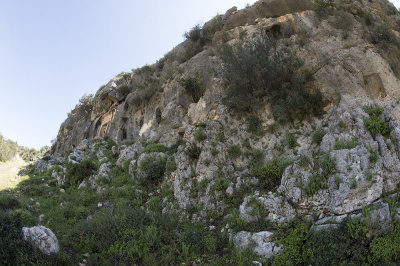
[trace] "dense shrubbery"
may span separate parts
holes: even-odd
[[[205,91],[204,82],[202,78],[198,74],[194,76],[186,78],[186,79],[183,78],[179,80],[180,85],[182,86],[189,95],[191,95],[193,102],[197,103],[203,95],[204,91]]]
[[[69,185],[77,185],[81,183],[83,181],[88,178],[94,173],[96,172],[99,166],[99,164],[97,160],[93,159],[84,159],[81,163],[77,164],[69,163],[66,166],[67,171],[66,174],[66,179]]]
[[[293,162],[287,159],[282,159],[277,159],[269,161],[267,164],[262,164],[261,161],[252,168],[251,173],[252,175],[261,179],[260,182],[262,188],[267,190],[272,191],[278,186],[280,185],[281,178],[283,173],[287,166]]]
[[[383,111],[382,107],[376,106],[364,106],[364,111],[371,117],[364,119],[365,128],[366,127],[374,138],[376,138],[376,136],[380,134],[384,136],[388,136],[390,132],[387,124],[383,119],[381,116]]]
[[[311,81],[312,77],[308,71],[302,70],[303,62],[287,49],[277,49],[275,42],[268,38],[259,38],[254,41],[249,42],[242,46],[228,46],[223,49],[221,55],[223,63],[222,73],[227,85],[227,94],[223,101],[229,109],[237,114],[249,113],[256,112],[260,106],[264,103],[264,98],[268,97],[271,104],[272,112],[276,120],[283,122],[291,121],[297,118],[301,119],[314,114],[319,114],[322,110],[322,95],[317,88],[313,93],[306,90],[306,84]]]
[[[316,0],[314,1],[313,10],[320,16],[325,16],[329,14],[332,14],[336,7],[336,4],[334,0]]]
[[[140,169],[144,172],[146,181],[152,183],[158,182],[162,180],[164,176],[166,169],[166,157],[162,156],[164,157],[153,155],[149,155],[142,160],[140,164]]]

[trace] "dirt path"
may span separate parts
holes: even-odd
[[[0,191],[6,189],[11,189],[16,187],[19,183],[27,178],[27,176],[19,176],[18,173],[21,169],[23,167],[27,165],[28,164],[17,155],[14,159],[11,160],[4,163],[0,163]]]

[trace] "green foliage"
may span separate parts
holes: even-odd
[[[358,239],[362,238],[366,236],[369,230],[367,226],[359,219],[355,218],[351,219],[348,219],[345,224],[348,235],[353,239]]]
[[[174,157],[172,156],[170,156],[167,161],[166,168],[166,172],[169,173],[170,173],[176,170],[177,169],[177,165]]]
[[[146,181],[152,183],[156,183],[160,182],[163,178],[166,170],[166,156],[161,156],[152,155],[145,157],[140,163],[140,169],[144,172],[144,176]]]
[[[333,14],[333,12],[336,8],[336,4],[334,0],[315,0],[313,6],[313,11],[315,11],[318,15],[322,17]]]
[[[248,129],[247,130],[252,133],[258,135],[262,135],[263,131],[262,122],[260,118],[258,116],[252,115],[247,120],[248,125]]]
[[[251,174],[256,177],[260,179],[260,184],[264,190],[265,189],[271,191],[275,190],[276,187],[280,185],[281,178],[283,173],[287,166],[293,162],[287,159],[282,158],[280,159],[275,159],[270,161],[266,164],[262,165],[262,164],[255,167],[251,170]]]
[[[359,145],[358,139],[354,137],[350,140],[340,139],[336,139],[336,141],[334,149],[337,150],[348,149],[352,149]]]
[[[14,142],[5,138],[0,134],[0,162],[4,162],[10,160],[17,155],[22,156],[20,157],[26,161],[31,161],[39,158],[43,155],[45,151],[38,151],[34,149],[30,149],[19,145],[18,144],[17,142]]]
[[[7,193],[1,192],[0,193],[0,210],[14,209],[18,207],[19,205],[19,204],[18,200]]]
[[[92,174],[96,172],[99,166],[99,163],[96,158],[86,158],[80,163],[79,164],[67,163],[66,166],[67,171],[66,172],[66,180],[69,185],[78,185],[87,178],[89,178]]]
[[[396,76],[400,79],[400,38],[394,34],[392,30],[385,24],[376,24],[373,28],[370,33],[370,38],[372,43],[377,45],[381,54],[388,62]]]
[[[215,179],[214,187],[213,187],[215,191],[224,191],[228,188],[229,184],[229,180],[224,177],[225,176],[219,175],[219,177]]]
[[[120,86],[116,89],[124,96],[122,97],[126,97],[131,91],[131,88],[127,85],[125,84]]]
[[[313,143],[315,143],[319,145],[322,141],[323,137],[325,136],[327,132],[326,131],[322,129],[318,129],[318,131],[317,129],[313,135],[312,139]]]
[[[379,153],[377,149],[372,149],[372,147],[367,147],[370,154],[369,157],[370,167],[368,168],[374,168],[379,159]]]
[[[399,222],[395,222],[394,230],[381,237],[373,239],[370,245],[371,257],[370,256],[371,262],[375,265],[399,265],[400,261],[400,226]]]
[[[365,128],[366,127],[374,138],[376,138],[376,136],[380,134],[387,137],[390,133],[388,125],[386,123],[381,116],[383,111],[383,109],[379,106],[364,106],[364,111],[371,117],[364,119]]]
[[[238,145],[230,145],[227,150],[230,157],[235,159],[236,158],[240,156],[241,156],[242,152],[240,146]]]
[[[308,238],[309,228],[308,224],[302,221],[295,221],[291,227],[287,230],[286,235],[281,241],[284,246],[283,251],[277,256],[273,264],[278,266],[282,265],[300,265],[305,264],[311,260],[312,256],[312,251],[304,246]]]
[[[321,168],[321,171],[317,170],[320,172],[314,174],[310,176],[309,181],[305,184],[304,189],[306,195],[311,196],[315,194],[317,192],[322,189],[327,189],[328,187],[328,178],[336,172],[336,163],[334,159],[330,158],[329,154],[327,154],[321,158],[317,163],[317,169]]]
[[[293,133],[287,132],[286,135],[286,143],[290,149],[294,149],[297,145],[298,147],[297,139],[298,137]]]
[[[186,153],[191,161],[197,161],[199,157],[201,152],[201,148],[194,144],[194,145],[191,146],[187,148]]]
[[[33,249],[29,244],[22,239],[21,232],[23,226],[19,214],[8,212],[0,209],[0,260],[2,265],[72,265],[72,262],[64,261],[60,257],[43,255],[40,251]]]
[[[207,137],[205,133],[204,134],[204,130],[203,127],[199,127],[195,133],[194,132],[194,137],[196,141],[202,141],[206,139]]]
[[[271,104],[272,112],[276,120],[283,122],[291,121],[297,118],[302,119],[310,115],[319,114],[322,110],[322,96],[318,89],[313,93],[306,91],[305,86],[311,79],[311,75],[299,69],[304,65],[302,61],[287,49],[276,49],[276,43],[268,38],[259,38],[240,46],[232,47],[228,46],[223,49],[221,55],[223,63],[222,73],[227,85],[227,94],[223,101],[228,108],[235,113],[241,115],[251,113],[256,113],[264,103],[264,97],[268,97]]]
[[[169,148],[164,145],[157,143],[151,143],[147,145],[143,151],[143,153],[161,152],[167,152]]]
[[[180,78],[179,83],[192,98],[193,102],[197,103],[203,95],[205,90],[205,87],[203,79],[201,78],[199,74],[194,75],[196,76],[186,78],[186,79]]]

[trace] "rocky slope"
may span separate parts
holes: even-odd
[[[38,163],[35,170],[42,172],[49,170],[60,186],[89,187],[101,193],[106,185],[115,177],[115,169],[126,169],[133,182],[154,184],[153,196],[166,189],[174,192],[162,199],[162,213],[178,213],[181,219],[207,223],[219,230],[229,232],[236,246],[249,247],[252,241],[256,243],[255,252],[267,258],[281,251],[283,247],[275,243],[271,226],[239,232],[238,219],[247,223],[263,222],[274,225],[286,225],[297,217],[304,217],[318,228],[334,227],[347,218],[362,217],[361,212],[369,207],[371,221],[382,225],[378,231],[390,229],[398,209],[381,200],[389,194],[393,199],[400,180],[400,104],[400,52],[399,47],[400,13],[386,0],[335,1],[262,0],[243,10],[234,8],[187,33],[187,39],[155,64],[118,75],[98,90],[95,96],[83,98],[61,126],[53,150],[52,160]],[[283,71],[296,59],[304,63],[293,73],[308,73],[300,94],[307,99],[314,97],[319,100],[316,107],[310,105],[293,110],[296,114],[302,110],[306,115],[282,123],[276,111],[279,106],[271,93],[252,98],[251,111],[238,112],[229,107],[228,91],[232,88],[226,75],[229,62],[223,59],[226,47],[242,47],[246,52],[246,45],[256,43],[261,38],[271,40],[272,49],[279,56],[281,51],[294,56],[287,62],[279,58],[275,62],[284,62]],[[99,167],[80,176],[71,173],[71,165],[85,165],[91,160],[98,162]],[[242,70],[236,75],[244,78],[246,70]],[[283,102],[287,111],[291,103]],[[150,199],[142,205],[148,209]]]

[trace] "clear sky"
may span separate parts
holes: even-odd
[[[198,23],[202,24],[218,14],[222,14],[233,5],[242,8],[247,4],[253,4],[254,0],[118,0],[0,0],[0,98],[0,133],[6,137],[26,146],[38,148],[44,145],[50,145],[50,140],[56,137],[59,127],[84,93],[96,93],[98,88],[120,72],[155,62],[183,40],[182,34]],[[395,5],[400,6],[400,0],[394,0]]]

